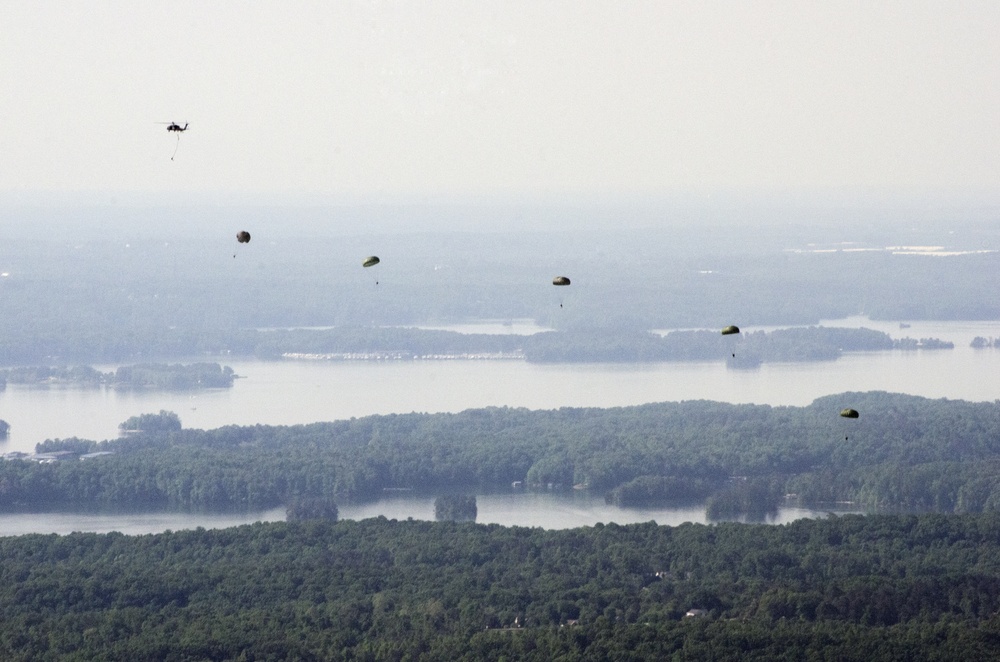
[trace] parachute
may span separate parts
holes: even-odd
[[[372,267],[380,263],[380,258],[376,256],[368,256],[363,260],[362,265],[365,269],[366,268]],[[375,280],[375,284],[377,285],[380,283],[376,277]]]
[[[238,242],[242,244],[243,243],[247,243],[250,241],[251,237],[250,233],[246,231],[239,231],[236,236]],[[232,258],[236,258],[236,253],[234,253]]]
[[[734,325],[730,325],[722,329],[721,334],[725,336],[726,335],[732,335],[740,333],[740,328]],[[732,353],[732,358],[736,358],[735,352]]]
[[[569,278],[564,276],[558,276],[552,279],[552,284],[555,286],[568,286],[572,283]],[[561,308],[563,308],[563,304],[562,297],[560,297],[559,306]]]
[[[859,419],[859,413],[854,409],[850,408],[846,408],[841,410],[840,415],[842,417],[852,419]],[[848,442],[849,437],[845,435],[844,439]]]

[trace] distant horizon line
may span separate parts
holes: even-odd
[[[1000,188],[878,189],[855,187],[746,188],[721,187],[670,191],[454,191],[345,192],[205,190],[191,191],[115,190],[12,190],[0,190],[0,204],[8,205],[54,207],[85,204],[93,206],[185,206],[207,204],[233,206],[306,206],[372,204],[399,204],[462,205],[479,204],[563,206],[637,204],[656,206],[709,207],[735,204],[811,206],[817,204],[861,204],[878,207],[927,203],[970,204],[1000,204]]]

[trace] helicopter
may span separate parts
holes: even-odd
[[[173,154],[170,159],[173,161],[179,146],[180,134],[188,129],[189,123],[187,123],[182,127],[175,122],[159,122],[159,124],[168,124],[167,129],[168,132],[177,132],[177,143]]]

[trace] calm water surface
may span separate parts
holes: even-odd
[[[1000,399],[1000,350],[973,350],[968,345],[975,336],[1000,337],[1000,322],[913,322],[911,328],[854,318],[822,323],[827,326],[864,327],[885,331],[895,338],[933,337],[956,343],[953,350],[872,352],[846,355],[834,362],[767,363],[754,370],[728,370],[723,363],[597,364],[538,365],[520,361],[388,361],[384,362],[236,361],[218,359],[242,376],[231,389],[191,392],[142,392],[79,388],[28,388],[12,385],[0,394],[0,417],[11,424],[11,434],[0,450],[33,452],[35,444],[49,438],[79,437],[98,440],[116,437],[118,424],[134,415],[167,410],[178,413],[185,427],[211,429],[227,425],[284,425],[336,420],[375,414],[422,412],[452,412],[487,406],[510,406],[537,409],[628,406],[652,402],[698,400],[802,406],[821,396],[848,391],[889,391],[935,398],[992,401]],[[603,500],[560,502],[550,494],[479,498],[479,521],[557,528],[563,520],[570,526],[613,521],[703,521],[704,512],[622,510],[604,506]],[[431,518],[434,506],[405,499],[406,504],[383,501],[378,506],[342,507],[342,516],[349,519],[372,516]],[[134,524],[144,531],[186,528],[167,517],[148,524]],[[189,526],[215,527],[214,520],[183,515]],[[0,517],[0,534],[18,532],[16,520]],[[119,517],[114,525],[95,521],[84,530],[103,530],[102,526],[133,527]],[[38,531],[63,531],[64,524],[54,521]],[[492,322],[515,333],[528,333],[521,323],[512,327]],[[450,328],[464,332],[483,331],[476,324]],[[516,497],[536,505],[503,505]],[[519,513],[516,521],[503,519],[511,507]],[[260,514],[219,526],[262,518]],[[787,517],[811,516],[789,510]],[[282,519],[282,511],[267,517]],[[555,517],[534,513],[555,512]]]
[[[582,492],[564,493],[517,492],[508,494],[477,495],[477,523],[561,529],[589,526],[599,522],[625,524],[654,521],[659,524],[675,526],[686,522],[707,523],[704,504],[673,508],[622,508],[605,504],[602,496]],[[341,519],[363,519],[382,515],[391,519],[412,519],[434,520],[434,497],[393,497],[381,499],[378,503],[339,507]],[[823,517],[828,512],[799,508],[782,508],[767,523],[781,524],[805,517]]]
[[[100,440],[117,437],[117,425],[131,416],[165,410],[176,412],[186,428],[212,429],[226,425],[284,425],[336,420],[375,414],[422,412],[455,412],[470,408],[503,405],[536,409],[627,406],[653,402],[708,399],[727,402],[802,406],[821,396],[848,391],[882,390],[930,397],[985,401],[1000,400],[1000,350],[972,350],[968,344],[974,336],[1000,337],[1000,323],[915,323],[908,329],[856,319],[824,323],[880,328],[894,337],[934,337],[955,342],[954,350],[870,352],[846,355],[833,362],[766,363],[756,370],[728,370],[723,362],[632,364],[533,364],[522,361],[232,361],[218,359],[241,375],[232,388],[194,392],[130,391],[73,387],[31,388],[12,385],[0,393],[0,417],[11,424],[11,437],[0,445],[0,453],[15,450],[33,452],[35,444],[49,438],[77,437]],[[97,366],[109,371],[115,366]]]
[[[623,509],[605,504],[602,497],[580,493],[563,494],[518,492],[509,494],[477,495],[478,523],[541,528],[555,530],[594,525],[599,522],[624,524],[654,521],[659,524],[675,526],[686,522],[707,523],[704,505],[675,508],[647,509]],[[176,513],[118,514],[38,513],[0,515],[0,536],[22,535],[31,533],[118,532],[135,535],[202,527],[207,529],[224,528],[257,522],[285,521],[285,512],[283,507],[262,512],[239,514],[192,514]],[[409,519],[430,521],[434,519],[434,497],[395,495],[370,504],[339,506],[340,519],[358,520],[382,516],[391,519],[404,520]],[[798,508],[782,508],[767,523],[782,524],[806,517],[823,517],[827,512]]]

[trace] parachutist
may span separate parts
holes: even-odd
[[[740,330],[736,325],[731,325],[726,327],[721,330],[721,335],[725,336],[726,335],[740,334]],[[736,358],[736,355],[733,351],[732,358]]]

